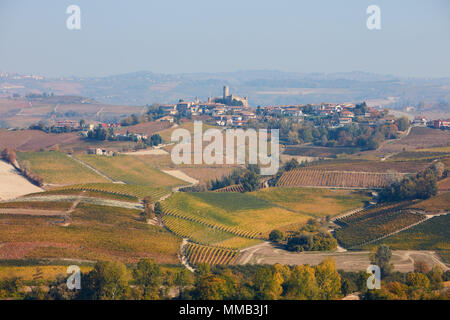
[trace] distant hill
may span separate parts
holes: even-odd
[[[88,97],[102,103],[140,106],[155,103],[174,103],[180,99],[192,100],[197,96],[204,101],[210,96],[221,96],[223,84],[229,85],[231,93],[241,96],[248,96],[250,106],[277,104],[289,104],[331,102],[355,102],[365,100],[375,104],[401,109],[409,105],[418,106],[417,113],[422,108],[437,106],[441,109],[449,109],[450,101],[450,78],[430,79],[406,78],[362,72],[334,73],[329,74],[286,72],[267,70],[244,71],[213,73],[162,74],[145,71],[101,77],[85,78],[74,77],[57,79],[25,76],[6,76],[3,72],[0,81],[0,95],[11,95],[15,93],[23,95],[33,92],[52,92],[56,95],[67,95]]]

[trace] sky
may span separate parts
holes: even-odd
[[[53,77],[66,76],[102,76],[146,70],[159,73],[225,72],[243,70],[275,70],[301,72],[321,72],[325,73],[361,71],[412,77],[450,77],[450,1],[446,0],[317,0],[313,1],[287,0],[141,0],[120,1],[116,0],[0,0],[0,71],[30,73]],[[69,15],[65,12],[69,5],[78,5],[81,10],[81,30],[70,30],[65,26]],[[365,11],[369,5],[378,5],[380,9],[381,30],[369,30],[365,24],[369,16]]]

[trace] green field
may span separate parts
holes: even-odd
[[[95,182],[109,182],[105,178],[72,159],[64,153],[53,151],[48,152],[18,152],[17,157],[20,162],[28,161],[30,164],[30,169],[43,178],[45,183],[58,184],[71,184]]]
[[[136,210],[80,203],[71,215],[71,224],[65,227],[52,223],[60,218],[46,217],[10,215],[4,214],[0,215],[0,242],[2,246],[0,250],[0,259],[40,259],[45,258],[64,259],[62,258],[93,260],[112,259],[132,263],[143,257],[151,257],[162,263],[178,263],[177,255],[181,240],[169,232],[159,227],[144,223],[140,218],[140,210]]]
[[[450,263],[450,215],[446,215],[442,216],[438,216],[428,220],[423,223],[409,229],[370,245],[365,248],[370,248],[379,244],[382,243],[386,244],[393,249],[404,250],[412,249],[415,250],[435,250],[439,253],[441,257],[445,259],[446,263]]]
[[[264,189],[250,193],[251,195],[299,213],[318,217],[327,216],[334,216],[364,206],[366,202],[370,200],[368,193],[364,192],[348,190],[325,189],[317,188],[287,188],[276,187]]]
[[[78,158],[96,168],[96,169],[117,181],[121,181],[130,184],[143,185],[156,188],[160,187],[165,188],[185,185],[187,182],[182,181],[151,167],[136,157],[123,155],[111,157],[92,155],[77,155]]]

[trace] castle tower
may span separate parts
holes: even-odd
[[[225,101],[226,99],[229,95],[229,88],[226,84],[223,88],[223,100]]]

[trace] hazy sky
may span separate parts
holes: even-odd
[[[331,72],[362,71],[408,76],[433,77],[450,76],[450,0],[444,0],[341,0],[290,0],[162,0],[156,1],[70,0],[0,0],[0,70],[40,74],[48,76],[97,76],[145,70],[164,73],[232,71],[254,69],[264,69],[305,72]],[[81,7],[81,30],[71,31],[66,28],[66,9],[71,3]],[[371,3],[381,7],[381,30],[368,30],[366,9]]]

